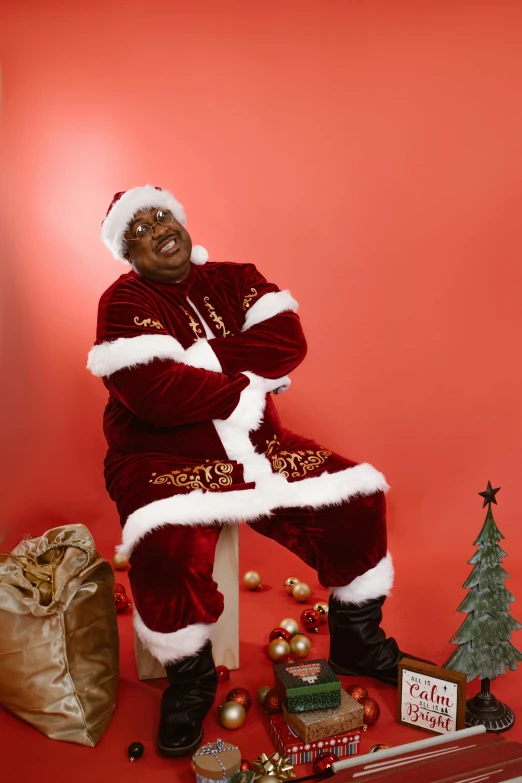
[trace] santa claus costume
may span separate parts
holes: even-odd
[[[119,277],[100,299],[96,343],[89,353],[88,370],[102,379],[110,394],[104,417],[104,431],[109,446],[104,468],[108,492],[117,505],[123,531],[120,551],[131,558],[130,580],[135,604],[134,624],[142,643],[166,666],[174,695],[161,720],[178,727],[187,716],[196,683],[196,731],[214,698],[215,682],[209,638],[223,608],[223,599],[212,577],[215,548],[222,525],[240,521],[289,549],[317,571],[319,581],[330,593],[331,662],[337,672],[367,674],[394,683],[402,653],[380,628],[382,603],[392,587],[393,567],[386,540],[385,493],[388,488],[384,476],[370,464],[358,464],[309,439],[283,427],[271,393],[286,391],[290,384],[288,375],[305,359],[306,344],[297,311],[298,304],[289,292],[267,281],[252,264],[208,262],[205,249],[193,247],[190,274],[181,281],[154,281],[131,270]],[[185,210],[170,192],[146,185],[115,196],[103,224],[102,237],[116,259],[125,260],[125,233],[136,211],[148,208],[169,210],[180,225],[185,226]],[[178,737],[159,740],[160,750],[174,756],[190,751],[196,741],[195,734]]]

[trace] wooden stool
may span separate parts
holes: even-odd
[[[224,596],[224,611],[216,624],[211,638],[213,649],[213,656],[216,665],[225,665],[230,669],[236,669],[239,665],[239,572],[238,549],[238,524],[224,524],[217,545],[213,576],[218,585],[219,590]],[[134,637],[135,653],[138,676],[140,680],[161,678],[166,676],[164,667],[142,644],[139,638],[135,632]]]

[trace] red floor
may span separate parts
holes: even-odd
[[[121,641],[121,682],[116,713],[106,733],[96,748],[92,749],[51,741],[0,708],[0,780],[4,783],[33,780],[43,783],[104,783],[108,781],[176,781],[192,783],[194,777],[187,760],[170,761],[159,757],[155,748],[155,732],[163,681],[142,683],[137,680],[132,649],[131,613],[119,618]],[[241,573],[251,568],[260,571],[264,587],[256,593],[241,590],[241,669],[232,672],[230,681],[219,686],[216,704],[205,721],[205,741],[212,741],[220,737],[238,745],[243,757],[253,760],[261,753],[274,751],[269,732],[269,719],[255,701],[242,728],[237,731],[226,731],[217,723],[217,708],[231,687],[246,686],[254,697],[259,686],[273,683],[271,665],[265,651],[269,631],[285,616],[299,617],[303,607],[285,593],[282,586],[286,576],[297,575],[312,586],[313,601],[327,598],[327,592],[318,585],[313,572],[288,553],[244,526],[241,535]],[[443,664],[452,649],[448,642],[460,618],[454,611],[464,594],[460,587],[469,572],[465,553],[440,553],[438,559],[431,553],[432,563],[412,568],[407,541],[392,542],[397,575],[393,596],[386,604],[385,628],[399,638],[403,648]],[[381,705],[381,716],[377,724],[363,735],[360,752],[365,752],[375,743],[397,745],[420,739],[428,735],[396,724],[396,689],[374,681],[358,678]],[[518,722],[505,737],[522,742],[522,669],[498,679],[492,690],[515,710]],[[520,600],[513,607],[513,616],[522,620],[522,566],[519,554],[510,556],[507,568],[514,577],[508,586]],[[319,634],[313,636],[312,656],[328,657],[328,632],[324,625]],[[125,750],[132,740],[142,741],[146,752],[140,761],[130,765]],[[522,649],[522,631],[512,640]],[[311,764],[296,769],[302,775],[311,770]],[[469,685],[470,696],[478,690],[477,681]],[[126,575],[118,572],[118,581],[127,582]],[[105,556],[110,556],[110,549],[101,547]]]

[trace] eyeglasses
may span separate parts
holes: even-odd
[[[146,223],[140,224],[131,231],[129,239],[150,241],[152,239],[155,225],[159,224],[164,226],[169,225],[174,221],[174,214],[169,210],[160,209],[156,214],[156,221],[151,225]]]

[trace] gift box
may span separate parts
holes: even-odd
[[[339,707],[341,702],[341,685],[340,681],[328,664],[325,659],[308,660],[292,664],[278,664],[274,666],[276,688],[288,713],[306,712],[317,710]]]
[[[192,759],[196,776],[196,783],[212,783],[218,780],[222,783],[230,783],[232,776],[240,770],[241,760],[241,753],[237,747],[220,739],[215,742],[206,744],[202,746],[193,754]]]
[[[341,690],[341,702],[340,707],[301,713],[290,713],[283,706],[283,716],[289,727],[306,743],[324,739],[362,727],[363,723],[364,709],[356,700],[343,690]]]
[[[286,723],[282,715],[274,715],[271,719],[271,732],[272,738],[280,754],[289,757],[291,765],[305,764],[311,762],[324,753],[332,753],[341,758],[358,753],[361,735],[359,731],[352,731],[338,734],[328,739],[307,743],[302,741],[297,735]]]

